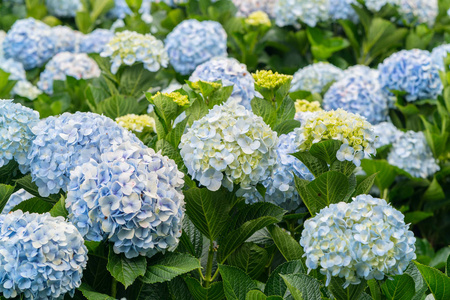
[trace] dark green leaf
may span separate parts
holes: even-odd
[[[44,213],[48,212],[52,209],[53,205],[50,203],[46,201],[41,198],[36,197],[24,201],[20,203],[12,209],[12,211],[21,210],[24,212],[37,213],[41,214]]]
[[[364,279],[360,284],[356,285],[351,284],[346,288],[344,290],[343,286],[345,283],[345,279],[338,277],[333,277],[330,283],[329,288],[336,300],[358,300],[364,290],[366,286],[366,283]]]
[[[219,265],[219,269],[223,280],[223,284],[225,295],[228,300],[245,300],[247,294],[251,289],[256,289],[256,285],[250,277],[244,272],[238,268],[230,266],[223,265]]]
[[[254,98],[251,102],[252,110],[255,114],[262,117],[265,123],[272,127],[273,128],[276,122],[277,118],[277,113],[273,105],[268,101],[264,99],[256,98]]]
[[[355,197],[362,194],[369,194],[370,191],[374,183],[376,177],[378,173],[373,173],[375,174],[370,175],[361,182],[358,185],[354,193],[353,192],[353,197]]]
[[[307,275],[302,273],[298,273],[296,274],[292,274],[280,275],[285,282],[294,299],[295,300],[312,300],[321,299],[321,291],[320,293],[321,283],[317,280]]]
[[[161,282],[169,281],[177,276],[184,274],[196,269],[201,268],[200,263],[198,259],[188,254],[178,253],[171,253],[167,252],[164,256],[162,256],[158,259],[154,260],[152,259],[151,263],[147,266],[147,270],[145,274],[141,279],[143,282],[151,284]]]
[[[316,177],[328,171],[329,169],[327,163],[323,160],[317,158],[311,155],[310,152],[296,152],[298,153],[291,154],[305,164],[305,165],[312,174]]]
[[[336,154],[342,144],[342,142],[335,140],[326,140],[312,145],[309,151],[310,154],[319,159],[325,161],[328,165],[332,165],[337,159]]]
[[[393,280],[388,280],[382,285],[382,289],[387,299],[392,300],[411,300],[415,293],[415,286],[414,281],[410,275],[406,274],[398,275],[393,278]]]
[[[238,267],[243,270],[253,279],[257,279],[262,272],[264,271],[265,267],[269,260],[269,255],[267,251],[263,248],[257,245],[249,243],[245,243],[237,248],[232,255],[229,256],[228,260],[228,264],[234,266]]]
[[[115,254],[111,246],[109,251],[107,268],[111,275],[118,281],[123,284],[126,288],[132,284],[139,276],[143,276],[146,272],[147,264],[146,258],[144,256],[140,256],[131,259],[127,258],[122,254]]]
[[[223,287],[223,282],[215,282],[211,284],[209,288],[204,288],[197,279],[191,277],[187,277],[184,279],[188,287],[191,294],[195,300],[220,300],[225,297]]]
[[[9,185],[1,184],[0,185],[0,212],[1,212],[8,201],[11,195],[14,191],[14,187]]]
[[[280,252],[287,261],[297,260],[301,259],[304,252],[298,241],[295,240],[288,232],[281,228],[275,225],[272,225],[268,227],[273,240]]]
[[[78,290],[82,292],[83,296],[87,298],[89,300],[116,300],[115,298],[108,295],[96,292],[96,291],[85,283],[82,283]]]
[[[302,260],[293,260],[288,262],[287,262],[280,265],[271,273],[269,278],[267,281],[264,292],[268,295],[276,295],[284,297],[287,291],[287,287],[283,279],[280,275],[291,274],[303,273],[305,272]]]
[[[60,199],[55,205],[54,205],[50,211],[51,216],[56,217],[61,216],[65,218],[67,217],[68,213],[65,207],[65,199],[62,195]]]
[[[415,262],[416,265],[423,277],[429,289],[433,295],[436,300],[446,300],[450,299],[450,278],[438,270],[431,267],[426,266],[419,263]]]
[[[274,127],[274,129],[277,133],[279,137],[280,135],[284,134],[287,134],[291,132],[296,128],[300,127],[300,122],[296,120],[285,120]]]

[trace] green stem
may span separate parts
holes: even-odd
[[[212,281],[212,272],[214,253],[214,246],[212,241],[211,240],[210,245],[208,255],[205,278],[205,286],[207,289]]]
[[[115,298],[116,298],[117,292],[117,283],[118,283],[116,279],[114,278],[113,277],[111,288],[111,296]]]
[[[388,202],[389,202],[388,195],[389,191],[387,188],[383,190],[382,195],[382,199],[384,199]]]

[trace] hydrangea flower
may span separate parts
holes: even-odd
[[[423,99],[434,99],[442,92],[442,85],[439,73],[439,67],[433,63],[430,53],[424,50],[414,49],[410,50],[403,50],[393,54],[387,58],[377,67],[380,72],[379,79],[381,84],[387,91],[396,90],[406,92],[405,98],[408,102],[412,102]]]
[[[38,88],[26,80],[22,80],[17,82],[12,91],[11,90],[12,95],[18,95],[18,96],[26,98],[30,100],[35,100],[38,96],[42,94],[42,91]]]
[[[431,27],[433,26],[438,15],[439,11],[438,4],[438,0],[400,0],[399,12],[402,17],[407,23],[412,24],[420,24],[424,23]]]
[[[170,59],[171,64],[177,72],[183,75],[187,75],[194,71],[196,67],[216,56],[227,56],[227,35],[224,29],[220,23],[213,21],[205,21],[201,22],[194,19],[190,19],[182,22],[175,27],[171,33],[169,33],[165,41],[166,45],[166,49]]]
[[[238,99],[243,106],[247,109],[251,109],[250,102],[256,95],[254,83],[254,79],[248,71],[245,65],[240,63],[235,58],[218,57],[220,58],[215,58],[197,67],[189,79],[189,80],[194,82],[200,80],[211,82],[221,80],[223,86],[229,86],[233,85],[233,91],[231,97]]]
[[[330,16],[332,20],[350,20],[355,23],[359,22],[359,18],[357,14],[353,8],[352,5],[357,5],[359,4],[357,0],[329,0],[329,9]]]
[[[345,279],[345,287],[351,284],[359,284],[362,279],[368,280],[372,279],[381,280],[390,275],[401,275],[411,261],[416,258],[415,251],[415,238],[413,233],[405,223],[403,214],[394,208],[383,199],[375,198],[369,195],[359,195],[349,203],[342,202],[325,207],[315,216],[305,221],[300,243],[304,249],[308,271],[319,268],[321,273],[327,277],[326,286],[328,286],[333,276]]]
[[[56,39],[50,27],[42,22],[31,18],[17,20],[8,32],[3,42],[4,58],[12,58],[17,61],[21,62],[26,70],[32,69],[36,67],[42,67],[55,53],[55,49]]]
[[[69,27],[65,26],[57,26],[52,28],[52,34],[56,37],[55,46],[55,53],[64,52],[78,52],[79,44],[80,40],[83,38],[83,34],[77,31],[75,31]]]
[[[79,52],[86,53],[101,53],[105,47],[114,36],[114,33],[109,30],[103,29],[97,29],[82,37],[79,43]]]
[[[4,59],[3,42],[6,36],[6,32],[2,30],[0,30],[0,59]]]
[[[156,3],[160,3],[161,2],[166,4],[172,7],[175,7],[181,4],[185,4],[188,3],[189,0],[155,0]],[[213,3],[219,0],[212,0],[211,2]]]
[[[230,190],[236,184],[240,184],[243,189],[250,188],[268,176],[276,162],[276,148],[278,141],[277,134],[259,117],[234,102],[228,102],[221,105],[216,105],[202,118],[194,122],[181,139],[180,148],[182,157],[190,175],[211,191],[217,191],[222,185]]]
[[[269,17],[274,18],[275,16],[275,10],[276,4],[278,0],[232,0],[233,4],[235,5],[238,10],[236,15],[242,17],[247,17],[251,14],[257,11],[262,11],[266,13]]]
[[[115,4],[114,8],[110,10],[107,14],[108,17],[114,19],[123,19],[128,15],[132,14],[132,12],[125,0],[114,0]]]
[[[260,87],[262,88],[269,89],[277,89],[291,81],[293,77],[290,75],[279,74],[278,72],[273,73],[273,71],[271,70],[260,70],[262,71],[258,71],[252,75],[255,80],[255,84]]]
[[[427,143],[425,136],[422,132],[408,131],[399,135],[393,145],[388,156],[388,162],[392,165],[404,170],[414,177],[421,178],[426,178],[432,175],[436,172],[440,170],[437,160],[434,158],[431,150]]]
[[[351,71],[345,71],[343,77],[335,83],[333,83],[324,96],[323,103],[324,110],[331,110],[341,108],[352,113],[356,113],[365,117],[371,124],[376,124],[386,120],[388,115],[389,107],[388,98],[383,91],[378,79],[379,72],[366,66],[351,67]]]
[[[40,74],[40,79],[37,86],[48,94],[53,94],[53,82],[56,80],[65,80],[67,76],[71,76],[77,79],[86,79],[98,77],[100,76],[101,72],[96,62],[84,53],[78,53],[62,52],[53,57],[46,66],[44,71]]]
[[[377,138],[375,142],[375,148],[379,148],[386,145],[393,144],[403,133],[396,127],[390,122],[382,122],[373,126],[374,132],[377,137]]]
[[[315,27],[317,23],[329,20],[329,0],[311,0],[307,1],[301,0],[279,0],[276,6],[276,24],[281,27],[291,25],[298,25],[300,21],[306,24],[311,27]]]
[[[373,126],[363,117],[357,114],[347,112],[341,109],[315,112],[312,118],[308,118],[297,130],[301,141],[299,151],[308,151],[312,145],[324,140],[337,140],[343,143],[338,151],[336,156],[339,161],[352,161],[356,166],[360,166],[360,160],[366,155],[376,154],[376,149],[374,146],[376,136],[373,131]]]
[[[11,102],[14,100],[0,100],[0,167],[4,166],[14,159],[19,165],[20,171],[25,174],[29,169],[30,160],[27,157],[34,135],[31,129],[39,120],[39,114],[38,112],[24,106]]]
[[[4,207],[1,213],[2,214],[6,214],[10,213],[12,209],[22,202],[30,199],[34,197],[34,196],[23,189],[21,189],[11,195],[8,201]]]
[[[40,121],[31,131],[37,136],[33,141],[28,157],[31,161],[31,174],[33,180],[39,188],[39,194],[44,197],[57,193],[62,189],[66,192],[69,181],[69,174],[74,168],[92,160],[99,161],[101,154],[113,151],[118,148],[118,146],[127,141],[135,143],[142,144],[134,135],[107,117],[88,112],[88,113],[78,112],[74,114],[66,113],[56,117],[52,116]]]
[[[296,100],[295,105],[296,112],[311,112],[322,111],[321,105],[319,101],[314,101],[302,100],[298,99],[300,100]]]
[[[147,115],[141,115],[129,114],[124,116],[116,118],[116,123],[128,130],[129,130],[140,133],[144,131],[144,129],[150,130],[154,130],[156,125],[155,124],[155,120],[151,117]]]
[[[9,78],[7,79],[12,80],[18,80],[16,81],[26,80],[26,73],[23,66],[20,62],[16,61],[13,59],[5,59],[0,58],[0,69],[10,74]]]
[[[126,30],[126,31],[116,33],[100,54],[103,57],[110,57],[112,63],[111,72],[115,75],[122,64],[130,66],[137,62],[140,62],[144,64],[144,68],[152,72],[156,72],[162,67],[167,67],[169,58],[166,51],[165,51],[163,42],[157,39],[150,34],[143,35],[136,32]]]
[[[141,255],[151,256],[159,252],[172,251],[177,247],[181,234],[182,222],[184,215],[184,197],[181,190],[184,185],[183,174],[179,171],[174,161],[149,148],[127,142],[118,147],[114,152],[103,154],[99,162],[91,161],[81,166],[76,167],[71,173],[71,179],[66,204],[69,214],[69,219],[79,230],[86,239],[97,241],[107,239],[114,244],[114,253],[124,253],[126,257],[131,258]]]
[[[370,10],[373,12],[379,12],[385,5],[389,4],[393,6],[397,6],[400,4],[400,0],[365,0],[365,6]]]
[[[288,211],[294,211],[299,207],[302,201],[296,190],[294,180],[294,174],[303,179],[310,181],[314,179],[314,176],[302,162],[290,154],[294,153],[298,151],[299,143],[298,131],[294,131],[280,136],[276,151],[277,155],[277,163],[274,167],[272,172],[269,177],[268,177],[261,182],[266,189],[264,200],[262,197],[256,190],[255,188],[253,194],[248,193],[246,199],[247,203],[253,203],[259,201],[266,201],[277,205]]]
[[[260,11],[256,11],[252,13],[245,19],[245,23],[248,25],[253,26],[259,26],[263,25],[269,27],[272,25],[269,17],[266,12]]]
[[[80,0],[46,0],[46,6],[49,13],[50,14],[54,16],[66,18],[75,17],[77,11],[78,11],[82,8],[82,4]]]
[[[447,56],[450,52],[450,44],[444,44],[434,48],[431,53],[431,57],[433,61],[434,64],[438,66],[441,71],[444,71],[445,69],[444,65],[444,61]]]
[[[24,213],[19,210],[8,214],[0,216],[0,292],[5,298],[24,297],[24,299],[40,299],[45,300],[62,299],[67,292],[73,297],[75,291],[81,284],[81,279],[88,260],[87,250],[82,237],[76,228],[62,217],[52,217],[48,214]]]
[[[332,82],[339,80],[343,76],[343,72],[340,68],[336,67],[330,63],[318,62],[300,69],[293,75],[293,79],[291,85],[291,92],[300,91],[308,91],[312,93],[321,93],[325,87]]]

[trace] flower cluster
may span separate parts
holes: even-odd
[[[411,50],[403,50],[393,54],[387,58],[377,67],[380,72],[379,79],[381,84],[387,91],[394,90],[406,92],[405,97],[407,101],[412,102],[423,99],[434,99],[442,92],[442,84],[439,75],[439,66],[434,64],[429,51],[415,49]]]
[[[329,10],[330,18],[333,20],[350,20],[354,23],[358,23],[359,21],[358,15],[356,13],[352,6],[353,5],[359,5],[359,4],[357,0],[329,0]]]
[[[318,62],[298,70],[294,75],[291,85],[291,92],[302,90],[303,91],[308,91],[312,93],[321,93],[325,87],[331,83],[340,79],[343,75],[343,71],[331,64],[322,62]]]
[[[165,41],[167,50],[171,64],[177,72],[183,75],[187,75],[194,71],[196,67],[214,57],[227,55],[227,35],[224,29],[220,23],[213,21],[205,21],[201,22],[193,19],[189,19],[182,22],[175,27],[171,33],[169,33]]]
[[[32,69],[36,67],[42,67],[55,53],[55,47],[56,39],[53,34],[53,32],[49,26],[32,18],[17,20],[8,32],[3,42],[3,47],[5,58],[12,58],[17,61],[21,62],[26,70]]]
[[[18,95],[18,96],[26,98],[30,100],[35,100],[38,96],[42,94],[42,91],[28,81],[26,80],[22,80],[17,82],[12,91],[12,95]]]
[[[255,84],[260,87],[267,89],[277,89],[281,87],[283,85],[288,83],[294,78],[290,75],[279,74],[278,72],[273,73],[273,71],[271,70],[260,70],[262,71],[258,71],[252,75],[255,81]]]
[[[5,165],[10,161],[14,159],[19,165],[20,171],[25,174],[29,169],[30,160],[27,157],[34,135],[31,129],[39,120],[39,113],[27,107],[12,102],[12,100],[0,100],[0,167]]]
[[[269,175],[276,162],[276,148],[278,141],[276,132],[272,131],[268,125],[264,123],[262,118],[245,109],[244,107],[233,102],[228,102],[213,107],[206,116],[194,122],[181,139],[180,148],[182,157],[190,175],[210,190],[215,191],[222,185],[230,189],[237,183],[244,189],[254,186]]]
[[[254,83],[254,79],[248,71],[245,65],[240,63],[235,58],[228,58],[223,57],[219,58],[215,58],[197,67],[191,76],[189,80],[194,82],[200,80],[211,82],[220,80],[224,86],[229,86],[233,85],[233,91],[231,97],[237,99],[246,109],[251,109],[250,102],[256,95]]]
[[[437,172],[440,168],[435,158],[434,158],[431,150],[427,143],[425,136],[422,132],[408,131],[399,135],[393,145],[388,155],[388,162],[392,165],[404,170],[414,177],[421,178],[426,178]]]
[[[311,27],[315,27],[317,23],[329,20],[329,0],[313,0],[309,1],[299,0],[279,0],[276,6],[276,24],[281,27],[291,25],[298,25],[300,21],[306,24]]]
[[[105,47],[114,36],[114,33],[108,30],[104,29],[97,29],[92,32],[82,37],[79,43],[79,52],[86,53],[101,53]]]
[[[3,42],[6,36],[6,32],[2,30],[0,30],[0,59],[3,59],[4,55],[3,44]]]
[[[399,5],[399,1],[401,0],[365,0],[364,3],[367,8],[373,12],[379,12],[384,6],[389,4],[393,6]]]
[[[232,0],[233,4],[235,5],[238,10],[236,15],[242,17],[247,17],[256,11],[260,11],[264,12],[272,18],[275,16],[275,7],[278,0]]]
[[[263,25],[269,27],[271,26],[271,22],[269,17],[266,12],[260,11],[256,11],[252,13],[245,19],[245,23],[248,25],[253,26],[261,26]]]
[[[155,126],[155,120],[151,117],[147,115],[141,115],[129,114],[124,116],[116,118],[116,123],[117,123],[124,128],[131,131],[140,133],[144,131],[145,130],[154,130]]]
[[[34,197],[34,196],[23,189],[21,189],[11,195],[8,201],[4,207],[1,213],[2,214],[7,214],[11,212],[14,208],[22,202],[30,199]]]
[[[450,52],[450,44],[445,44],[434,48],[431,53],[431,57],[433,61],[434,64],[438,66],[441,71],[443,71],[445,70],[444,65],[444,61]]]
[[[131,14],[132,12],[128,5],[127,6],[126,0],[114,0],[115,4],[115,6],[108,12],[107,16],[113,19],[124,19],[126,16]]]
[[[79,45],[80,41],[83,37],[83,34],[77,31],[72,30],[70,27],[64,26],[57,26],[52,28],[52,32],[55,37],[55,53],[64,52],[78,52]]]
[[[378,79],[378,71],[365,66],[356,66],[344,72],[344,76],[330,87],[326,93],[323,100],[323,106],[325,110],[329,110],[341,108],[349,112],[359,114],[365,117],[371,124],[376,124],[386,120],[388,115],[389,107],[388,98],[383,91]]]
[[[324,140],[337,140],[343,143],[337,153],[337,159],[340,161],[351,161],[359,167],[360,161],[365,155],[376,154],[376,149],[374,146],[376,136],[373,131],[373,126],[363,117],[357,114],[347,112],[341,109],[336,109],[338,110],[315,112],[313,118],[309,118],[298,130],[301,141],[299,150],[304,151],[308,151],[312,145]]]
[[[52,217],[48,214],[28,214],[19,210],[12,213],[0,216],[0,293],[6,298],[13,298],[20,295],[27,299],[40,299],[45,300],[62,299],[67,292],[73,296],[75,289],[81,285],[81,279],[87,263],[87,249],[81,235],[73,225],[65,221],[63,217]]]
[[[47,64],[44,71],[40,74],[40,79],[37,85],[42,90],[49,94],[53,94],[53,82],[56,80],[65,80],[67,75],[78,79],[86,79],[98,77],[100,76],[101,72],[96,62],[84,53],[78,53],[62,52],[55,55]]]
[[[401,16],[407,23],[412,24],[420,24],[424,23],[429,25],[430,27],[434,25],[437,16],[439,12],[438,4],[438,0],[400,0],[400,5],[398,10]]]
[[[310,101],[312,102],[305,100],[298,99],[300,100],[296,100],[295,105],[296,113],[303,112],[311,112],[322,111],[321,105],[319,101]]]
[[[18,80],[16,81],[26,80],[26,74],[22,64],[21,63],[10,58],[11,59],[5,59],[0,58],[0,69],[10,74],[9,78],[7,79],[12,80]]]
[[[142,143],[131,133],[107,117],[91,113],[86,113],[78,112],[74,114],[65,113],[57,117],[52,116],[42,120],[38,124],[32,128],[32,132],[37,135],[33,142],[28,157],[31,161],[31,174],[33,180],[39,188],[39,194],[45,197],[51,194],[58,193],[61,189],[66,190],[69,182],[69,174],[75,167],[87,162],[92,159],[98,161],[101,154],[115,150],[121,144],[127,141],[140,144]]]
[[[59,17],[75,17],[77,11],[81,9],[82,8],[82,4],[80,0],[46,0],[46,6],[50,14]]]
[[[320,272],[328,277],[325,285],[329,285],[332,276],[337,276],[346,280],[344,288],[350,284],[359,284],[362,279],[368,280],[372,279],[381,280],[387,275],[397,275],[402,274],[412,260],[416,258],[415,251],[415,239],[413,233],[404,222],[404,215],[391,206],[383,199],[374,198],[369,195],[359,195],[349,203],[340,202],[329,206],[323,209],[314,217],[305,221],[300,243],[304,248],[308,270],[320,268]]]
[[[150,34],[143,35],[136,32],[126,30],[126,31],[116,33],[114,37],[108,43],[100,54],[103,57],[110,57],[112,63],[111,70],[113,74],[117,73],[119,67],[123,64],[130,66],[137,62],[141,62],[144,64],[144,68],[152,72],[156,72],[162,67],[168,67],[168,56],[166,51],[165,51],[163,42],[157,39]]]
[[[379,148],[387,145],[392,144],[402,135],[402,132],[390,122],[388,121],[386,122],[382,122],[373,126],[374,132],[377,137],[376,141],[375,142],[375,148]]]
[[[66,204],[69,214],[69,219],[88,240],[98,241],[106,239],[114,243],[114,252],[119,253],[124,253],[126,257],[131,258],[141,255],[152,256],[158,252],[171,251],[177,246],[181,235],[182,222],[184,214],[184,197],[180,189],[184,186],[183,175],[177,168],[175,162],[149,148],[127,142],[118,147],[114,152],[103,154],[99,162],[91,161],[74,169],[71,174],[71,179]]]

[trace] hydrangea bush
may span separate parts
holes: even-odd
[[[308,66],[299,70],[293,75],[293,79],[291,85],[291,90],[292,92],[301,90],[306,91],[313,93],[321,93],[326,86],[331,83],[340,79],[343,75],[343,71],[340,69],[328,63],[319,62]]]

